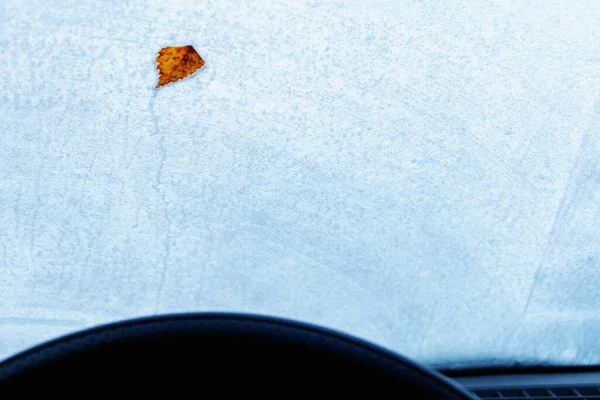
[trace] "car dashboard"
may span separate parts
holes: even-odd
[[[210,312],[156,315],[109,323],[76,332],[39,344],[0,363],[0,398],[10,398],[4,393],[34,393],[42,388],[47,394],[53,389],[62,392],[68,387],[73,391],[102,386],[110,391],[117,387],[129,387],[138,392],[144,387],[152,388],[194,387],[206,383],[218,390],[230,390],[232,395],[261,389],[266,380],[297,390],[329,387],[339,396],[340,392],[357,393],[361,388],[377,393],[413,394],[410,398],[443,399],[600,399],[600,366],[578,367],[495,367],[446,370],[416,363],[401,355],[347,334],[307,323],[277,317],[237,313],[211,313]]]
[[[484,371],[439,371],[475,395],[479,399],[485,400],[492,399],[533,400],[552,399],[556,400],[571,399],[600,399],[600,371],[588,369],[531,369]]]

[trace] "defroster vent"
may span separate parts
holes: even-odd
[[[494,399],[529,400],[543,400],[584,399],[600,399],[600,385],[595,385],[591,386],[565,387],[539,387],[510,389],[504,388],[498,389],[490,388],[473,390],[474,394],[483,400]]]

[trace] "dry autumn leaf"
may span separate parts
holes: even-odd
[[[166,47],[160,50],[156,60],[159,73],[159,79],[156,87],[158,88],[181,79],[185,78],[204,66],[205,62],[192,46],[180,46],[178,47]]]

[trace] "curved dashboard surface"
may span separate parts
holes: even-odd
[[[0,390],[16,390],[22,395],[42,388],[47,394],[57,390],[88,388],[115,390],[130,389],[201,388],[206,395],[232,395],[240,393],[264,396],[265,388],[282,387],[297,393],[313,393],[317,390],[339,393],[350,393],[367,390],[372,393],[412,393],[420,398],[465,399],[470,398],[468,393],[446,378],[401,356],[356,338],[321,327],[270,317],[235,314],[181,314],[137,319],[98,327],[54,340],[15,356],[0,364]]]

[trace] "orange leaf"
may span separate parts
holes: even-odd
[[[181,46],[177,47],[166,47],[160,50],[156,60],[159,73],[159,79],[156,87],[158,88],[165,85],[179,80],[185,78],[204,66],[205,62],[192,46]]]

